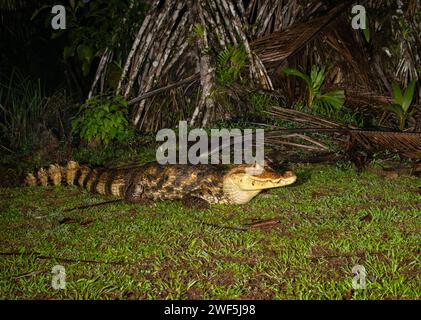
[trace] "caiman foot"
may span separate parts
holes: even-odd
[[[210,204],[205,200],[201,198],[194,196],[186,196],[182,198],[182,201],[183,205],[189,208],[195,209],[204,210],[210,209]]]

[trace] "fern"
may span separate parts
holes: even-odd
[[[203,37],[205,33],[205,29],[203,25],[199,24],[196,24],[193,29],[193,32],[199,37]]]
[[[247,56],[245,49],[243,45],[238,45],[236,46],[232,45],[228,45],[225,49],[219,52],[217,56],[217,77],[218,83],[222,86],[228,86],[233,84],[240,76],[242,70],[246,64]]]

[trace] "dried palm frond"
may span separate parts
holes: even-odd
[[[313,133],[327,133],[345,135],[349,136],[351,140],[370,152],[386,150],[392,151],[409,158],[417,160],[421,159],[421,132],[400,132],[389,130],[369,130],[361,129],[351,126],[346,126],[324,118],[319,116],[311,115],[295,110],[278,107],[272,107],[268,113],[273,116],[279,119],[297,123],[302,125],[306,125],[306,128],[284,129],[272,130],[266,133],[267,140],[269,144],[282,145],[286,144],[282,137],[297,133],[304,136]],[[313,142],[311,137],[308,141]]]
[[[351,4],[348,0],[343,3],[335,7],[326,15],[318,18],[313,19],[309,22],[298,24],[286,30],[274,32],[268,35],[253,41],[251,45],[254,51],[260,58],[262,62],[266,65],[268,69],[278,66],[280,62],[281,62],[301,49],[316,36],[340,14]]]
[[[274,106],[273,105],[266,113],[278,119],[286,121],[300,123],[298,124],[304,125],[308,128],[314,128],[337,129],[346,128],[346,126],[320,116],[312,115],[296,110]],[[355,128],[351,126],[350,128]]]
[[[349,133],[351,137],[367,150],[372,151],[370,152],[377,151],[388,150],[412,159],[417,160],[421,160],[421,132],[406,132],[384,131],[353,130],[352,130]]]

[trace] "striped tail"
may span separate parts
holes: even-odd
[[[24,181],[25,185],[32,186],[40,185],[43,186],[53,185],[57,186],[62,184],[71,186],[72,185],[76,185],[85,188],[91,192],[106,195],[111,195],[123,197],[125,188],[125,182],[127,179],[127,174],[126,170],[120,169],[112,169],[94,168],[92,169],[84,165],[80,165],[74,161],[69,161],[66,166],[60,166],[57,164],[52,164],[47,168],[42,168],[35,173],[28,173]]]

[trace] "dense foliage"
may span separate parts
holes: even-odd
[[[80,134],[81,138],[90,142],[94,140],[108,144],[110,141],[115,140],[122,142],[126,140],[132,133],[127,119],[128,109],[128,105],[124,98],[119,96],[113,97],[109,97],[95,96],[82,105],[78,116],[72,123],[73,132]]]

